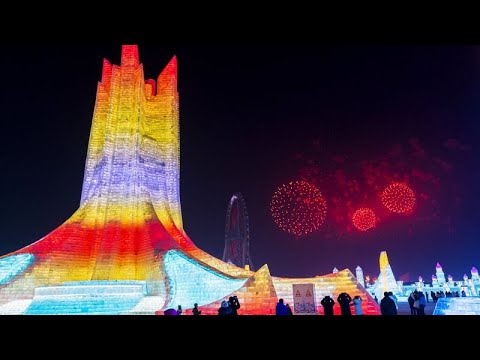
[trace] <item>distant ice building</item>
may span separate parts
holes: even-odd
[[[431,283],[425,283],[420,275],[418,282],[407,284],[402,284],[401,289],[401,296],[408,296],[413,290],[421,291],[427,294],[431,298],[431,294],[432,292],[441,297],[451,294],[456,297],[457,293],[461,298],[464,293],[466,297],[479,296],[480,292],[480,279],[478,271],[475,267],[470,268],[471,277],[470,279],[466,273],[461,280],[454,280],[450,274],[445,279],[445,274],[441,265],[437,262],[436,269],[436,274],[431,276],[432,280]]]

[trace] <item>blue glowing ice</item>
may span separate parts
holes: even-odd
[[[178,251],[173,250],[166,253],[164,258],[165,270],[167,276],[169,288],[171,296],[168,301],[166,308],[175,308],[179,305],[186,309],[193,306],[194,302],[201,306],[207,305],[220,300],[240,289],[245,284],[248,279],[236,279],[228,276],[204,266]]]
[[[25,313],[27,315],[118,315],[127,312],[133,308],[143,299],[146,292],[146,283],[137,281],[90,281],[88,282],[77,282],[67,283],[61,286],[53,286],[37,288],[35,291],[35,297]]]
[[[454,297],[450,298],[442,298],[438,299],[433,315],[480,315],[480,297]]]
[[[0,259],[0,286],[8,283],[12,280],[19,275],[23,273],[33,264],[35,259],[34,255],[30,254],[19,254]]]

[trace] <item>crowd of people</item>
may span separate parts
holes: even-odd
[[[219,309],[218,310],[218,316],[233,315],[238,315],[238,310],[241,306],[237,296],[231,296],[227,302],[227,300],[223,300]],[[164,311],[164,315],[182,315],[183,311],[181,305],[178,305],[177,309],[168,309]],[[192,315],[197,316],[201,315],[202,311],[198,309],[198,305],[199,304],[195,303],[192,310]]]
[[[448,291],[445,292],[441,291],[436,291],[438,292],[431,291],[431,296],[434,303],[436,303],[440,297],[441,298],[446,297],[446,298],[455,297],[466,297],[466,293],[465,290],[462,290],[460,294],[459,291],[452,291],[454,292]],[[427,299],[426,299],[428,303],[428,293],[426,293]]]
[[[342,293],[337,297],[337,302],[339,303],[342,315],[352,315],[351,307],[353,307],[356,315],[363,315],[362,304],[362,298],[357,295],[352,299],[350,295],[346,293]],[[322,299],[321,304],[324,310],[324,316],[334,316],[334,310],[335,300],[328,295]],[[293,313],[289,305],[290,304],[284,304],[284,299],[280,299],[276,306],[276,315],[293,315]]]
[[[425,311],[424,310],[427,303],[426,295],[422,292],[416,290],[409,294],[408,300],[409,308],[410,306],[411,315],[425,315]],[[436,298],[432,298],[435,300],[436,302]]]
[[[345,316],[358,315],[364,315],[362,306],[363,299],[357,295],[352,299],[348,293],[342,292],[336,299],[339,305],[341,315]],[[423,292],[415,290],[410,295],[408,299],[411,315],[425,315],[425,309],[428,299]],[[398,315],[398,298],[391,292],[384,292],[384,296],[380,302],[381,315]],[[228,300],[223,300],[218,311],[218,316],[233,315],[238,315],[238,311],[241,306],[237,296],[232,296]],[[334,316],[334,311],[335,301],[331,296],[327,295],[319,302],[323,308],[323,312],[325,316]],[[275,314],[281,316],[288,315],[293,315],[293,311],[289,304],[284,302],[284,299],[279,299],[275,309]],[[169,309],[164,311],[164,315],[183,315],[182,305],[178,305],[177,309]],[[192,315],[197,316],[202,314],[196,302],[192,310]],[[432,298],[435,302],[443,294],[436,294],[432,293]],[[453,294],[448,294],[442,296],[456,296]]]
[[[353,307],[355,311],[355,315],[364,315],[362,307],[362,303],[363,301],[361,297],[357,295],[352,299],[348,293],[343,292],[337,297],[337,301],[340,306],[341,315],[346,316],[351,316],[352,314],[351,307]],[[324,310],[324,316],[334,316],[334,309],[335,301],[328,294],[322,299],[321,304]]]
[[[238,315],[238,314],[237,310],[241,307],[237,296],[231,296],[228,301],[224,300],[223,302],[222,300],[221,306],[218,310],[218,314],[219,316],[232,315]]]

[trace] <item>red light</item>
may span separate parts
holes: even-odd
[[[361,231],[366,231],[371,229],[375,227],[376,225],[376,218],[375,214],[372,209],[366,208],[361,208],[354,213],[353,218],[353,223],[356,228]]]
[[[406,213],[412,211],[416,201],[416,196],[412,189],[407,185],[403,183],[394,183],[386,188],[382,194],[381,199],[384,206],[389,210],[395,213]]]
[[[275,224],[282,230],[294,235],[299,236],[306,235],[319,229],[324,222],[326,217],[327,208],[326,201],[319,189],[305,181],[299,181],[283,185],[277,189],[273,196],[271,204],[271,211]]]

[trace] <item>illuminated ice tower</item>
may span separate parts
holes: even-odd
[[[480,283],[480,279],[478,271],[476,268],[477,267],[472,267],[471,272],[471,279],[474,284],[476,284]]]
[[[445,274],[444,273],[441,265],[437,262],[436,269],[436,276],[438,283],[439,286],[443,286],[446,282]]]
[[[212,303],[240,289],[253,274],[224,263],[197,248],[184,231],[180,201],[180,156],[179,95],[177,89],[177,61],[174,56],[156,80],[145,80],[143,66],[139,60],[138,46],[129,45],[122,48],[121,65],[117,67],[104,59],[101,81],[98,86],[86,161],[80,208],[60,227],[36,243],[0,259],[0,304],[29,298],[34,300],[24,313],[39,314],[75,313],[79,309],[87,313],[116,314],[132,310],[153,313],[166,307],[187,306],[194,301],[200,306]],[[146,307],[142,305],[145,296],[149,296]],[[4,271],[13,275],[3,278]]]
[[[0,314],[151,314],[181,305],[187,310],[197,303],[204,315],[217,314],[222,301],[235,293],[241,302],[240,314],[257,315],[273,314],[279,297],[293,304],[292,284],[314,284],[317,299],[328,293],[336,297],[342,292],[363,296],[363,309],[365,314],[379,314],[379,306],[360,286],[348,269],[337,273],[306,279],[285,279],[271,276],[267,264],[255,272],[224,262],[199,249],[188,236],[183,227],[180,199],[180,151],[179,96],[177,89],[177,61],[174,57],[161,73],[157,80],[145,80],[137,45],[123,46],[120,67],[104,60],[101,81],[98,85],[86,163],[80,207],[63,225],[30,246],[0,257]]]
[[[396,281],[391,267],[389,263],[388,257],[386,251],[382,251],[379,260],[380,264],[380,274],[377,281],[374,286],[374,291],[376,295],[379,299],[383,298],[384,292],[392,292],[396,295],[401,293],[401,292]]]
[[[361,285],[365,287],[364,276],[362,268],[359,266],[357,266],[356,271],[356,276],[357,280]]]
[[[243,197],[240,193],[236,193],[231,199],[228,206],[225,231],[225,247],[223,257],[223,261],[233,264],[239,267],[254,270],[249,251],[249,219],[245,201]]]

